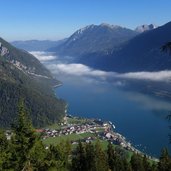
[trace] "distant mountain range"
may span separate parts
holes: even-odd
[[[33,40],[19,41],[15,41],[11,42],[12,45],[20,49],[22,49],[28,51],[44,51],[50,48],[55,47],[66,41],[66,39],[62,39],[64,40],[55,41],[45,40]]]
[[[115,25],[111,25],[103,23],[104,24],[96,25],[90,25],[78,30],[69,37],[66,41],[62,43],[58,46],[57,47],[48,49],[48,51],[55,52],[59,55],[66,56],[72,56],[76,57],[84,55],[88,53],[101,52],[107,52],[109,48],[110,49],[134,37],[139,33],[130,29]]]
[[[20,98],[24,98],[26,106],[29,112],[32,119],[34,125],[38,127],[46,125],[53,122],[58,121],[63,117],[65,110],[65,102],[56,98],[51,86],[59,84],[59,81],[54,80],[51,75],[51,74],[34,56],[23,50],[20,50],[14,47],[10,44],[1,38],[0,39],[0,127],[9,127],[14,120],[17,114],[18,108],[17,108]]]
[[[146,25],[146,24],[139,26],[134,30],[115,25],[110,25],[105,23],[98,25],[90,25],[78,30],[74,33],[68,38],[59,42],[55,47],[51,47],[46,51],[55,52],[58,56],[65,57],[72,57],[69,62],[81,63],[97,69],[109,71],[123,72],[136,71],[157,71],[162,70],[171,69],[170,56],[160,51],[161,46],[170,41],[171,41],[171,22],[159,27],[153,24]]]
[[[104,23],[97,25],[92,24],[80,29],[75,32],[68,38],[61,40],[57,41],[43,40],[35,40],[19,41],[15,41],[11,42],[15,47],[26,50],[27,51],[46,51],[55,52],[57,55],[64,56],[78,57],[91,53],[107,53],[112,49],[117,49],[121,46],[120,45],[136,36],[141,33],[155,29],[158,27],[153,24],[146,25],[146,24],[139,26],[134,30],[133,30],[123,27],[116,25],[112,25]]]
[[[171,22],[168,23],[155,29],[148,31],[146,31],[136,36],[120,45],[117,49],[114,48],[109,51],[106,53],[96,52],[98,53],[88,53],[85,55],[80,57],[77,61],[78,63],[82,63],[91,67],[103,70],[112,71],[122,72],[139,71],[149,71],[170,70],[171,68],[171,59],[170,55],[165,53],[161,52],[161,47],[166,43],[171,41]]]
[[[84,28],[78,30],[68,38],[60,41],[39,41],[35,40],[25,41],[16,41],[11,43],[17,47],[15,47],[1,38],[0,39],[0,105],[1,103],[0,112],[0,124],[4,127],[8,127],[15,117],[17,112],[17,105],[20,97],[25,99],[26,107],[30,110],[30,114],[34,125],[39,127],[59,120],[64,115],[65,109],[65,102],[56,98],[52,90],[52,86],[60,83],[53,79],[50,72],[32,55],[26,51],[38,51],[47,50],[55,53],[62,57],[69,56],[73,57],[72,61],[68,62],[81,63],[93,68],[108,71],[121,72],[150,71],[171,70],[171,58],[169,54],[161,52],[161,47],[166,43],[171,41],[171,22],[170,22],[162,26],[158,27],[152,24],[140,26],[133,30],[119,26],[106,24],[94,25],[90,25]]]

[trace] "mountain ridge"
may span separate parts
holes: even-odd
[[[118,49],[114,49],[110,51],[107,52],[109,53],[92,53],[87,54],[84,56],[80,57],[77,61],[77,63],[81,63],[89,66],[94,68],[109,71],[123,72],[146,71],[153,71],[166,70],[171,69],[171,59],[169,55],[165,53],[161,52],[161,48],[163,45],[171,40],[171,22],[169,22],[164,25],[152,30],[146,31],[134,37],[128,41],[122,44]]]
[[[7,42],[1,38],[0,39],[1,44],[0,49],[0,76],[1,74],[0,81],[0,97],[1,95],[0,102],[1,105],[0,110],[0,123],[1,127],[8,128],[13,121],[17,114],[18,108],[17,108],[20,97],[25,99],[26,108],[30,111],[30,115],[33,122],[34,126],[38,127],[47,125],[48,124],[53,123],[60,120],[64,116],[66,103],[63,100],[57,99],[52,89],[53,85],[59,84],[60,81],[54,80],[50,72],[32,55],[25,51],[20,50],[12,46]]]
[[[68,56],[72,56],[76,57],[81,56],[87,53],[93,53],[99,51],[106,51],[125,41],[126,41],[138,34],[138,33],[130,29],[124,28],[120,26],[111,25],[102,23],[103,24],[98,25],[94,25],[94,24],[86,26],[86,27],[79,29],[70,36],[65,42],[54,48],[51,48],[47,50],[53,52],[54,52],[58,55]]]
[[[67,39],[62,39],[60,40],[55,41],[49,40],[28,40],[22,41],[20,40],[16,41],[12,41],[11,44],[17,48],[22,49],[28,51],[44,51],[48,49],[59,45],[65,41]]]

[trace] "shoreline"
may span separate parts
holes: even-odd
[[[110,134],[114,136],[119,135],[117,136],[121,138],[121,142],[120,146],[126,149],[138,154],[142,156],[142,157],[145,156],[149,159],[155,161],[155,162],[159,162],[159,159],[155,157],[151,156],[146,153],[143,152],[139,150],[135,147],[129,142],[127,141],[126,137],[121,134],[117,132],[115,132],[115,128],[114,124],[110,121],[103,121],[100,119],[96,119],[99,120],[104,123],[105,123],[107,122],[110,126],[109,133],[112,133]],[[91,118],[90,118],[90,120],[95,120]],[[87,119],[89,118],[85,118],[83,119]]]
[[[145,156],[150,159],[156,162],[160,161],[159,160],[158,158],[152,156],[147,154],[148,153],[143,152],[135,147],[135,145],[133,145],[121,134],[117,132],[115,132],[115,125],[110,121],[102,121],[101,119],[97,119],[95,120],[99,120],[103,122],[107,122],[110,126],[110,129],[109,134],[110,132],[112,136],[116,136],[116,134],[119,138],[120,137],[121,142],[120,146],[135,153],[142,155],[140,156]],[[67,116],[81,119],[90,120],[94,120],[96,119],[84,117],[81,117],[77,115],[75,116],[68,114],[67,113],[68,104],[66,104],[65,109],[65,115],[63,119],[65,125],[67,122]],[[60,81],[60,83],[54,86],[53,87],[53,88],[57,88],[62,86],[63,85]]]
[[[100,119],[98,119],[74,116],[74,115],[67,114],[67,110],[65,116],[64,116],[63,120],[64,121],[59,124],[58,125],[58,129],[54,128],[55,127],[49,129],[49,127],[46,132],[47,132],[46,138],[51,137],[53,138],[58,137],[60,141],[60,136],[65,136],[67,139],[67,136],[74,135],[83,135],[87,133],[91,133],[92,135],[84,139],[85,142],[88,142],[93,141],[97,139],[101,140],[105,142],[110,141],[113,145],[117,145],[126,150],[130,152],[138,154],[142,156],[143,157],[145,156],[150,160],[157,162],[160,160],[158,158],[151,156],[139,150],[132,144],[121,134],[115,131],[115,127],[113,123],[110,121],[104,121]],[[75,144],[79,143],[76,141],[71,142]]]
[[[57,88],[62,86],[64,84],[60,83],[55,85],[54,84],[53,88]]]
[[[154,160],[152,161],[158,162],[159,160],[158,158],[151,156],[146,153],[145,153],[140,150],[139,150],[135,147],[128,141],[127,141],[126,137],[121,134],[117,132],[115,132],[115,128],[114,124],[110,121],[103,121],[100,119],[98,119],[105,123],[108,122],[110,126],[110,131],[108,132],[115,136],[115,135],[119,135],[117,136],[120,137],[122,142],[121,142],[120,146],[122,146],[124,148],[133,152],[141,155],[142,157],[145,156],[149,159]],[[86,119],[85,117],[84,119]]]

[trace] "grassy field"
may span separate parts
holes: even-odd
[[[65,140],[71,141],[75,141],[83,139],[89,137],[95,137],[96,135],[91,133],[87,133],[79,134],[74,133],[74,134],[67,135],[63,135],[58,137],[50,137],[44,140],[43,141],[44,144],[46,145],[50,145],[50,144],[54,145],[60,143],[62,141],[67,141]]]
[[[90,119],[84,118],[80,118],[75,117],[71,118],[68,118],[67,120],[69,124],[80,124],[78,125],[83,124],[84,124],[92,122]]]
[[[92,120],[84,118],[73,117],[71,118],[67,118],[67,123],[69,124],[80,125],[92,122]],[[58,130],[62,128],[63,126],[62,127],[59,123],[55,123],[55,124],[50,125],[46,128],[53,129],[54,129]]]
[[[65,140],[72,141],[76,141],[81,140],[88,137],[95,137],[97,138],[95,134],[89,133],[84,133],[82,134],[75,134],[67,135],[63,135],[59,137],[50,137],[46,139],[43,140],[43,143],[48,146],[51,144],[52,145],[56,145],[60,143],[62,141],[67,141]],[[100,143],[103,149],[105,150],[107,149],[108,141],[104,140],[100,140]],[[96,142],[96,140],[94,140],[93,143],[94,145]],[[75,145],[73,145],[73,148],[77,146]]]
[[[94,133],[86,133],[78,134],[75,133],[67,135],[62,135],[58,137],[50,137],[46,139],[43,140],[43,143],[48,146],[51,144],[52,145],[56,145],[60,143],[60,142],[67,141],[76,141],[84,139],[84,138],[93,137],[95,138],[92,143],[95,144],[97,139],[98,139],[97,135]],[[88,119],[73,117],[72,118],[68,118],[67,121],[68,124],[80,125],[93,122],[91,121],[93,120]],[[112,145],[117,148],[121,148],[123,150],[127,157],[126,157],[129,162],[133,153],[130,151],[125,150],[120,146],[116,145]],[[63,126],[59,125],[61,124],[54,124],[49,126],[48,127],[48,128],[53,129],[59,130],[62,129]],[[107,150],[108,142],[109,141],[104,140],[100,140],[100,143],[103,149],[103,150]],[[96,128],[96,131],[100,132],[104,132],[104,128]],[[76,144],[72,145],[73,150],[77,145],[78,144]]]
[[[74,134],[67,135],[63,135],[58,137],[50,137],[44,140],[43,141],[44,144],[48,146],[51,144],[52,145],[56,145],[60,143],[60,142],[67,141],[67,140],[70,141],[76,141],[81,140],[85,138],[92,137],[96,137],[98,139],[96,135],[97,134],[88,133],[78,134],[74,133]],[[133,152],[125,150],[120,146],[119,145],[115,145],[113,144],[114,147],[118,148],[118,147],[125,151],[125,153],[127,156],[127,160],[130,161],[131,157],[133,153]],[[108,142],[109,141],[103,140],[99,140],[102,148],[103,150],[107,150]],[[73,149],[76,148],[77,144],[75,144],[73,145],[72,146]],[[96,140],[95,140],[91,143],[95,144],[96,142]]]
[[[57,123],[50,125],[45,128],[47,128],[51,129],[60,130],[62,126],[58,123]]]

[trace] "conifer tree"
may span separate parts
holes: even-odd
[[[151,171],[152,168],[145,154],[142,161],[143,163],[144,170],[149,171]]]
[[[9,155],[7,153],[9,146],[9,144],[5,135],[4,131],[0,130],[0,170],[5,170],[6,167],[7,169],[9,162],[8,164],[8,159]]]
[[[67,167],[65,168],[69,167],[69,158],[71,154],[71,142],[70,144],[69,140],[65,140],[67,141],[61,141],[59,145],[60,145],[61,150],[62,154],[62,158],[61,159],[63,162],[63,167]]]
[[[145,171],[143,165],[142,161],[142,157],[138,154],[136,154],[134,153],[131,158],[131,162],[130,160],[131,166],[133,171]]]
[[[30,151],[30,162],[33,170],[40,170],[40,171],[42,170],[43,171],[48,169],[50,165],[49,164],[49,160],[47,160],[47,149],[46,151],[45,147],[40,139],[37,139],[37,140],[34,145],[32,149]]]
[[[60,143],[55,146],[51,145],[50,145],[47,156],[47,160],[49,160],[49,165],[52,167],[54,167],[59,170],[63,168],[68,168],[69,166],[69,156],[71,153],[71,145],[69,141],[63,142],[65,141],[61,141]]]
[[[161,47],[161,50],[165,52],[167,52],[171,54],[171,42],[167,42],[166,44]]]
[[[116,158],[116,157],[114,149],[110,141],[108,144],[107,153],[108,159],[108,163],[109,167],[112,171],[115,169],[115,165],[116,161],[115,162]]]
[[[161,171],[170,171],[171,169],[171,157],[170,157],[167,149],[165,147],[162,151],[160,158],[160,160],[158,164],[158,169]]]
[[[86,162],[86,166],[85,166],[87,171],[94,171],[95,169],[95,152],[94,145],[90,142],[91,143],[86,143],[85,149],[86,155],[86,160],[85,158]]]
[[[85,149],[82,143],[81,142],[80,140],[78,144],[78,145],[75,151],[75,153],[72,159],[72,170],[75,171],[86,171],[86,167],[84,166],[86,166],[86,162]]]
[[[20,100],[18,110],[18,119],[16,123],[12,126],[14,136],[13,134],[11,146],[12,155],[11,162],[13,165],[12,167],[16,168],[16,170],[27,170],[27,169],[31,170],[31,166],[32,167],[30,162],[31,158],[30,153],[35,144],[36,140],[36,136],[30,120],[28,117],[27,113],[24,106],[24,100]]]
[[[131,163],[126,160],[128,159],[123,159],[123,168],[122,166],[123,170],[124,171],[132,171],[132,169],[130,164]]]
[[[95,146],[95,157],[96,155],[95,160],[95,170],[98,171],[107,171],[108,169],[108,165],[107,158],[105,154],[105,153],[102,148],[99,140],[97,140]]]

